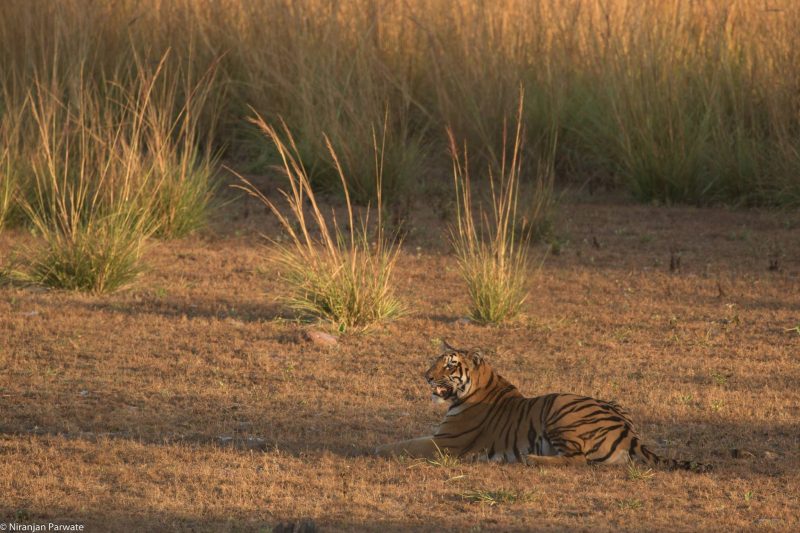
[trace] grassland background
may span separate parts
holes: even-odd
[[[326,132],[339,154],[356,200],[367,203],[374,195],[372,130],[387,127],[385,197],[393,204],[437,182],[446,146],[445,127],[452,127],[458,139],[467,141],[477,161],[497,162],[504,118],[514,113],[520,85],[526,89],[525,119],[530,150],[556,142],[557,181],[626,188],[639,199],[666,202],[796,205],[800,199],[800,5],[790,0],[609,0],[514,0],[480,1],[350,0],[345,2],[318,0],[244,2],[236,0],[114,1],[107,2],[14,0],[4,2],[0,25],[0,210],[1,219],[32,189],[28,162],[44,143],[30,116],[31,105],[57,102],[66,116],[78,115],[88,98],[98,103],[92,115],[103,115],[104,108],[125,107],[121,94],[131,94],[156,72],[172,93],[153,104],[169,117],[179,117],[189,100],[194,115],[188,126],[190,141],[172,149],[222,155],[241,170],[262,170],[276,154],[244,119],[256,111],[270,121],[283,116],[296,136],[302,156],[319,186],[339,184],[321,137]],[[200,84],[204,97],[195,97]]]
[[[797,530],[800,498],[798,280],[797,211],[729,210],[709,204],[788,207],[800,205],[800,3],[789,0],[475,0],[264,0],[4,0],[0,5],[0,230],[0,281],[0,519],[7,521],[82,521],[95,530],[268,530],[283,520],[313,519],[322,529],[429,530],[453,529],[744,530]],[[270,199],[286,180],[266,171],[279,154],[247,118],[257,113],[272,125],[285,118],[316,190],[341,188],[322,133],[338,153],[354,201],[366,204],[375,198],[374,132],[386,132],[384,195],[390,217],[418,216],[398,250],[396,288],[406,314],[363,335],[342,336],[334,348],[308,343],[306,326],[273,302],[287,282],[259,245],[283,230],[262,205],[218,189],[222,162],[248,175]],[[653,478],[632,479],[621,469],[529,469],[521,466],[390,461],[369,456],[376,445],[425,433],[442,416],[427,404],[428,391],[420,376],[441,337],[460,345],[489,347],[492,363],[528,395],[564,390],[616,400],[631,410],[645,438],[662,452],[714,463],[714,474],[658,472]],[[454,203],[446,129],[467,146],[474,165],[500,164],[505,118],[513,116],[523,86],[526,151],[521,186],[550,195],[537,181],[544,162],[556,184],[621,190],[646,203],[698,205],[671,208],[577,195],[553,215],[557,236],[545,265],[531,272],[519,319],[498,328],[463,321],[470,304],[445,234]],[[27,262],[27,274],[40,283],[57,274],[75,287],[105,293],[139,275],[140,284],[113,295],[44,290],[12,283],[13,254],[41,240]],[[477,493],[515,493],[517,500],[485,505],[467,497]],[[185,237],[203,224],[216,199],[227,200],[206,232]],[[335,195],[324,195],[324,210],[343,207]]]
[[[428,209],[421,228],[407,236],[396,270],[397,297],[407,305],[408,313],[363,335],[341,337],[337,347],[321,347],[303,339],[307,324],[299,323],[273,298],[283,290],[278,267],[264,262],[261,232],[279,232],[278,222],[254,201],[229,210],[204,233],[170,242],[154,242],[145,256],[150,267],[131,290],[101,295],[0,286],[0,520],[21,522],[82,522],[89,531],[269,531],[279,522],[312,519],[322,531],[532,531],[798,531],[800,516],[800,375],[798,214],[712,208],[645,206],[590,197],[564,202],[555,222],[569,241],[529,279],[534,296],[525,301],[521,320],[496,328],[460,321],[470,301],[437,215]],[[712,474],[658,471],[651,479],[629,479],[624,468],[533,468],[517,464],[463,464],[441,467],[424,462],[386,460],[371,455],[376,445],[426,434],[442,418],[422,377],[443,338],[460,346],[481,346],[496,369],[529,396],[562,390],[617,401],[630,411],[644,439],[662,454],[715,464]],[[491,505],[467,499],[474,491],[519,493],[519,499]],[[12,246],[25,236],[11,230],[0,235],[0,245]],[[681,269],[669,272],[671,248],[682,255]],[[780,269],[767,269],[777,246]]]

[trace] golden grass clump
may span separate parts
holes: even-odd
[[[0,231],[2,231],[6,221],[9,217],[16,204],[16,197],[18,189],[17,179],[10,156],[10,151],[7,146],[3,146],[0,150]]]
[[[30,111],[36,126],[33,149],[28,155],[31,161],[31,193],[23,205],[31,225],[41,240],[26,251],[27,264],[20,277],[24,280],[57,288],[101,293],[113,291],[131,282],[141,270],[139,259],[145,239],[156,230],[148,216],[151,197],[148,191],[153,174],[144,168],[137,144],[142,138],[142,114],[131,118],[133,122],[117,121],[90,90],[80,91],[81,102],[75,114],[47,88],[39,84],[31,100]]]
[[[459,150],[452,132],[450,136],[454,181],[457,198],[457,224],[451,228],[450,239],[456,254],[461,274],[466,283],[471,300],[470,317],[477,322],[495,324],[509,320],[517,316],[528,295],[529,270],[528,249],[529,231],[519,227],[518,205],[520,197],[520,177],[522,170],[522,120],[523,96],[520,92],[516,129],[509,159],[507,146],[503,147],[498,175],[488,166],[488,180],[490,188],[490,209],[488,213],[481,205],[478,209],[478,221],[475,220],[467,149]]]
[[[402,308],[392,292],[391,277],[400,248],[386,237],[383,226],[381,190],[385,141],[379,145],[373,132],[373,159],[376,184],[377,210],[374,234],[369,229],[369,213],[357,223],[344,172],[330,140],[325,139],[331,158],[335,163],[346,203],[347,226],[343,230],[335,215],[328,221],[318,205],[309,176],[300,157],[297,145],[286,123],[282,123],[282,131],[278,131],[258,116],[254,122],[274,144],[283,163],[282,167],[289,184],[289,192],[280,191],[288,207],[287,213],[245,180],[242,188],[265,204],[275,215],[289,238],[287,244],[276,242],[275,262],[288,289],[285,302],[296,312],[329,321],[339,332],[360,331],[399,314]],[[306,209],[306,203],[310,204],[310,214]]]
[[[152,186],[153,202],[149,209],[157,237],[168,239],[182,237],[204,226],[208,215],[214,206],[214,194],[218,187],[218,153],[213,152],[210,142],[217,118],[212,114],[204,116],[204,110],[219,104],[218,99],[223,97],[224,91],[215,88],[216,63],[195,80],[190,72],[185,73],[175,66],[170,73],[165,72],[167,55],[165,55],[151,82],[154,94],[142,110],[145,129],[145,164],[155,177]],[[139,78],[146,79],[146,73],[142,70]]]
[[[72,97],[63,97],[57,80],[49,80],[51,84],[37,83],[27,99],[25,110],[32,126],[24,135],[23,151],[19,158],[26,161],[26,193],[21,202],[29,224],[40,239],[24,253],[26,262],[18,276],[24,280],[57,288],[101,293],[113,291],[130,283],[142,269],[140,258],[146,239],[153,235],[176,236],[197,227],[211,197],[213,159],[198,156],[191,104],[180,105],[175,95],[176,80],[164,81],[162,77],[164,59],[150,72],[141,66],[135,81],[126,87],[110,79],[99,86],[79,75],[79,88]]]
[[[0,232],[6,224],[16,218],[20,210],[20,195],[23,190],[24,181],[21,175],[22,169],[23,157],[21,148],[23,140],[21,135],[26,117],[24,107],[13,111],[7,110],[4,115],[0,109]]]

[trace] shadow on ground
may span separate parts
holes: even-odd
[[[190,301],[171,299],[148,299],[138,301],[102,302],[81,302],[89,311],[103,311],[136,316],[151,314],[160,315],[167,318],[204,318],[221,320],[230,318],[244,322],[260,322],[281,319],[292,320],[296,318],[294,314],[284,306],[276,303],[253,301],[230,300],[217,298],[210,300],[194,299]]]
[[[94,423],[90,430],[69,430],[81,426],[85,421],[81,416],[70,418],[70,413],[80,413],[83,409],[79,404],[63,410],[55,426],[28,416],[13,416],[0,425],[0,434],[10,437],[53,437],[91,442],[120,439],[148,445],[187,445],[191,447],[231,449],[249,453],[253,451],[269,452],[274,451],[297,457],[321,453],[330,453],[346,458],[372,455],[375,444],[422,435],[398,435],[396,427],[386,420],[379,421],[379,413],[365,413],[365,418],[357,420],[344,408],[323,415],[309,405],[294,405],[294,416],[286,418],[281,411],[289,406],[260,412],[242,407],[224,409],[223,415],[233,421],[228,430],[219,434],[203,433],[204,419],[212,413],[199,413],[192,406],[205,403],[206,399],[183,397],[184,409],[175,409],[154,423],[152,413],[133,414],[125,421],[115,417],[113,424]],[[648,429],[642,436],[662,455],[712,463],[717,471],[724,471],[727,464],[749,465],[753,473],[777,475],[800,471],[797,436],[800,432],[800,423],[765,423],[759,424],[695,417],[677,424],[670,420],[640,420]],[[319,426],[322,417],[325,421],[324,429]]]

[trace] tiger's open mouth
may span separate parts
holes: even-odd
[[[439,398],[446,399],[452,396],[453,390],[451,387],[442,384],[432,383],[431,385],[432,391],[432,395]]]

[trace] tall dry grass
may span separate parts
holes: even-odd
[[[289,188],[282,194],[285,205],[279,206],[244,179],[243,189],[264,203],[277,218],[288,237],[288,244],[273,242],[277,250],[274,259],[288,292],[283,301],[300,314],[329,321],[339,332],[361,331],[399,314],[402,308],[393,293],[391,276],[400,249],[385,236],[382,212],[382,181],[386,136],[379,142],[373,129],[373,175],[377,202],[374,229],[370,228],[369,213],[357,220],[350,197],[348,183],[332,142],[325,138],[331,159],[336,166],[346,209],[346,226],[342,227],[334,213],[326,216],[317,202],[309,174],[302,160],[298,145],[285,122],[279,131],[258,117],[252,122],[273,142],[282,162],[282,169]]]
[[[30,139],[37,141],[28,155],[31,165],[31,194],[22,202],[30,223],[40,240],[26,250],[27,264],[20,277],[25,280],[57,288],[103,293],[115,290],[132,281],[141,269],[139,261],[144,242],[156,229],[149,214],[152,196],[148,192],[154,175],[143,167],[138,143],[142,140],[142,115],[134,116],[128,124],[102,106],[102,101],[87,89],[79,92],[80,104],[73,108],[66,105],[46,87],[39,85],[31,95],[30,110],[37,136]]]
[[[13,215],[14,210],[18,207],[19,179],[16,168],[15,153],[11,145],[13,134],[6,131],[11,121],[5,121],[2,125],[4,130],[0,130],[0,160],[0,230],[1,232],[7,220]]]
[[[497,165],[502,151],[502,118],[514,112],[518,85],[526,87],[525,123],[531,145],[554,126],[559,140],[554,162],[559,180],[593,181],[626,188],[641,200],[668,202],[792,205],[800,204],[800,81],[794,71],[800,57],[800,4],[791,0],[503,0],[488,2],[437,0],[268,0],[261,2],[194,0],[121,0],[111,3],[87,3],[80,0],[7,0],[0,15],[0,121],[12,120],[37,76],[55,80],[63,100],[81,90],[78,72],[87,80],[114,80],[126,86],[136,79],[137,64],[152,67],[169,51],[166,73],[181,72],[196,81],[218,61],[206,106],[194,116],[192,130],[203,137],[210,131],[216,146],[241,165],[273,164],[279,159],[274,147],[243,120],[251,106],[270,122],[283,116],[297,139],[297,146],[315,186],[338,188],[338,172],[322,139],[326,132],[347,175],[352,198],[359,203],[374,201],[376,193],[371,175],[372,126],[387,130],[383,200],[390,205],[415,191],[420,183],[440,176],[448,126],[470,145],[473,159]]]
[[[147,237],[157,235],[174,238],[201,225],[215,186],[214,157],[200,152],[195,118],[198,108],[203,105],[209,81],[201,79],[178,97],[179,84],[188,78],[164,73],[167,55],[150,67],[138,63],[131,79],[124,84],[117,78],[95,80],[78,70],[71,86],[64,87],[63,81],[46,73],[36,77],[13,122],[7,119],[2,125],[10,127],[2,137],[9,140],[3,156],[14,196],[38,240],[25,251],[26,264],[18,274],[21,279],[58,288],[108,293],[130,283],[142,269],[140,257]]]
[[[458,261],[459,270],[466,284],[471,301],[470,317],[480,323],[498,324],[516,317],[528,295],[529,274],[528,245],[531,229],[520,226],[520,183],[523,166],[523,94],[519,93],[519,104],[513,138],[509,139],[505,131],[497,170],[490,164],[487,172],[490,196],[488,210],[484,204],[473,199],[467,146],[460,148],[451,131],[450,140],[454,182],[457,198],[456,224],[451,228],[450,239]]]
[[[135,4],[89,6],[82,2],[10,2],[4,4],[0,20],[0,159],[4,171],[0,191],[14,190],[11,210],[18,212],[40,192],[45,182],[33,167],[35,158],[44,157],[43,144],[48,144],[70,168],[68,181],[89,179],[83,162],[124,143],[142,166],[139,181],[151,183],[147,192],[155,198],[148,215],[155,218],[159,237],[179,237],[203,225],[216,185],[217,152],[211,147],[225,85],[217,76],[217,61],[202,55],[191,42],[184,48],[173,48],[174,38],[153,40],[138,31],[124,29],[138,21]],[[116,181],[103,180],[103,195],[125,195]],[[49,130],[42,129],[41,119],[50,120]],[[78,131],[89,132],[77,143]],[[109,169],[99,168],[91,171],[100,175]],[[46,109],[48,117],[35,116]]]

